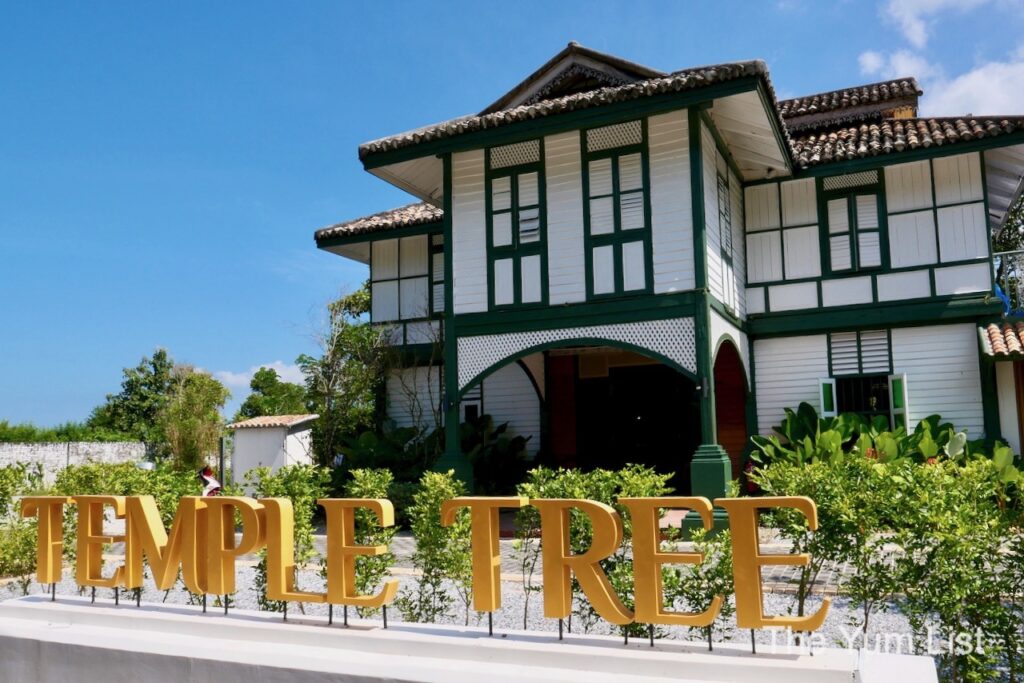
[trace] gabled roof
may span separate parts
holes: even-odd
[[[289,428],[319,419],[319,414],[302,414],[300,415],[292,415],[260,416],[229,424],[225,428],[233,430],[255,428]]]
[[[315,238],[318,242],[327,238],[363,234],[368,234],[391,229],[436,223],[441,221],[443,217],[443,210],[424,202],[419,202],[348,221],[321,228],[315,232]]]
[[[861,85],[779,101],[779,110],[790,132],[808,128],[847,122],[884,118],[896,108],[910,108],[910,115],[916,115],[918,98],[923,93],[913,76],[874,83]]]
[[[1008,134],[1024,128],[1024,116],[975,118],[971,117],[888,119],[879,122],[812,132],[792,138],[792,150],[799,166],[808,167],[838,161],[871,157],[909,150],[945,145]]]
[[[629,101],[660,94],[686,91],[750,76],[762,78],[767,87],[773,107],[776,101],[768,76],[768,69],[763,61],[754,60],[715,65],[686,70],[614,87],[608,86],[485,114],[464,116],[365,143],[359,146],[359,157],[364,160],[372,154],[411,147],[424,142],[449,138],[477,130],[491,129],[523,121],[620,102]]]
[[[606,53],[587,48],[573,40],[560,52],[497,100],[479,113],[483,115],[525,104],[529,104],[603,86],[613,87],[668,74]]]

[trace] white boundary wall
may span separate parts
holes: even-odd
[[[67,442],[63,443],[0,443],[0,467],[20,462],[28,464],[40,463],[43,467],[44,478],[47,483],[52,483],[58,472],[69,465],[81,465],[91,461],[106,463],[137,462],[146,456],[145,444],[141,442]]]

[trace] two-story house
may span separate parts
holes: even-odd
[[[663,72],[572,44],[481,112],[366,143],[358,151],[365,169],[422,201],[316,231],[318,247],[370,265],[373,322],[392,325],[395,343],[414,349],[440,349],[388,379],[389,416],[398,424],[445,425],[448,449],[441,465],[468,473],[458,449],[458,422],[485,412],[530,439],[529,450],[570,466],[642,462],[677,473],[676,490],[714,495],[740,470],[750,434],[768,432],[784,411],[806,400],[823,412],[858,411],[909,424],[936,412],[976,437],[1007,437],[1019,447],[1014,371],[997,371],[992,348],[978,342],[1002,308],[994,301],[990,231],[1004,220],[1024,174],[1024,116],[917,118],[919,87],[912,77],[778,102],[765,63],[753,61]]]

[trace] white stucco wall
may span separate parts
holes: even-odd
[[[290,434],[288,428],[262,428],[240,429],[235,432],[232,473],[234,482],[243,482],[246,472],[261,466],[269,467],[275,472],[285,466],[300,464],[311,464],[310,428],[293,429]]]

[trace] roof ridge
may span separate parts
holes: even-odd
[[[851,90],[868,88],[895,83],[907,83],[912,84],[917,88],[919,95],[924,93],[914,76],[905,76],[886,79],[880,81],[849,86],[837,88],[830,90],[787,98],[780,100],[780,104],[838,93]]]

